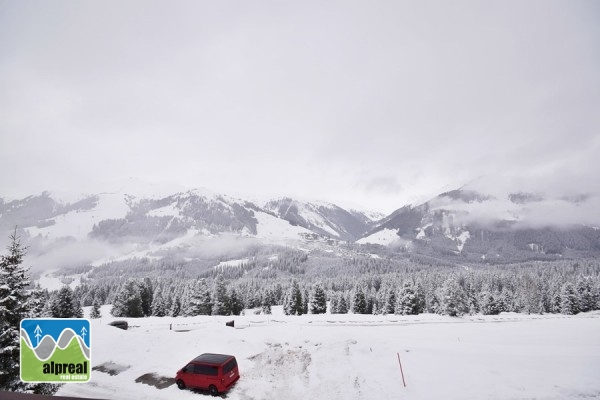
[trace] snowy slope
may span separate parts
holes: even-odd
[[[302,235],[311,234],[314,232],[302,227],[291,225],[288,221],[278,218],[270,214],[260,211],[254,213],[254,215],[257,221],[257,232],[255,236],[260,239],[265,239],[272,242],[279,243],[291,240],[298,240],[302,238]]]
[[[335,239],[353,241],[364,234],[370,227],[373,222],[366,214],[358,211],[348,211],[341,208],[334,204],[320,201],[304,201],[288,198],[282,198],[269,201],[264,204],[263,208],[288,221],[293,224],[301,226],[323,236],[330,237]]]
[[[161,389],[135,381],[144,375],[153,373],[160,377],[173,378],[176,371],[197,355],[206,352],[234,354],[238,361],[241,379],[226,396],[230,400],[245,399],[384,399],[399,398],[409,400],[450,399],[566,399],[597,398],[600,393],[600,383],[597,374],[600,369],[600,313],[573,316],[504,314],[497,316],[478,316],[455,318],[432,315],[407,316],[335,315],[307,315],[299,317],[281,315],[281,307],[275,307],[272,316],[165,318],[128,319],[132,329],[125,331],[105,325],[114,318],[106,317],[92,321],[92,365],[111,369],[116,375],[94,370],[91,383],[64,385],[57,394],[67,396],[85,396],[109,399],[145,398],[150,399],[199,398],[190,390],[180,391],[174,385]],[[399,353],[407,387],[402,384],[398,359]],[[225,327],[225,321],[235,319],[236,329]],[[109,315],[106,305],[102,315]]]
[[[357,243],[362,244],[370,244],[389,245],[396,242],[400,240],[400,238],[397,233],[397,230],[389,229],[383,229],[370,235],[365,237],[358,240]]]
[[[106,219],[115,219],[124,218],[130,210],[124,195],[120,193],[115,193],[109,194],[107,193],[96,196],[96,203],[93,208],[86,210],[71,210],[65,213],[50,219],[54,224],[44,227],[39,227],[35,226],[24,228],[32,236],[41,236],[48,239],[57,239],[63,237],[72,237],[78,239],[85,239],[92,230],[94,224]]]

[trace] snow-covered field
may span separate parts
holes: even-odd
[[[600,312],[588,313],[575,316],[503,314],[498,316],[471,316],[455,318],[434,315],[404,316],[326,315],[283,316],[280,307],[274,307],[273,316],[249,315],[238,317],[148,318],[127,320],[135,327],[125,331],[107,325],[113,318],[108,316],[108,306],[103,306],[101,319],[92,321],[92,366],[102,366],[105,372],[94,370],[89,384],[66,384],[57,394],[110,399],[196,399],[207,394],[178,390],[175,385],[160,389],[144,383],[136,383],[136,379],[149,373],[170,378],[191,359],[204,352],[234,354],[237,358],[242,378],[225,397],[229,399],[564,399],[600,398]],[[403,386],[398,360],[399,353],[407,383]],[[234,319],[236,328],[226,327],[224,322]]]

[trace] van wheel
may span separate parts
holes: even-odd
[[[210,385],[209,388],[210,394],[213,396],[217,396],[219,394],[217,389],[216,386],[212,385]]]
[[[185,389],[186,387],[183,381],[181,380],[177,380],[176,383],[178,388],[181,390]]]

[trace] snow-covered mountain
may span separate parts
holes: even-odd
[[[503,262],[527,259],[544,259],[562,257],[583,257],[600,255],[600,232],[594,212],[599,204],[598,198],[593,196],[552,197],[544,194],[520,192],[503,195],[483,193],[467,188],[445,192],[422,204],[415,206],[404,206],[378,222],[376,226],[357,242],[364,244],[377,244],[398,246],[406,250],[449,258],[460,258],[473,261],[482,260]]]
[[[339,247],[326,250],[333,254],[341,254],[341,244],[354,241],[359,245],[377,244],[385,247],[384,252],[412,252],[456,262],[505,262],[536,259],[574,258],[600,256],[600,224],[594,214],[600,207],[598,197],[586,195],[556,197],[541,193],[515,192],[504,195],[480,191],[467,187],[447,192],[417,206],[405,206],[375,222],[373,213],[348,210],[331,203],[284,198],[264,202],[250,201],[202,189],[154,195],[146,189],[129,191],[126,186],[119,190],[84,196],[58,196],[50,192],[19,199],[0,199],[0,245],[6,244],[9,233],[16,226],[33,255],[38,255],[44,264],[65,264],[65,258],[73,260],[67,264],[99,263],[136,257],[160,258],[175,254],[181,259],[195,259],[208,249],[218,248],[225,253],[232,247],[267,244],[297,247],[307,242]]]
[[[269,244],[283,244],[300,241],[330,240],[352,241],[366,232],[375,223],[364,213],[345,210],[333,204],[300,202],[289,198],[268,202],[264,205],[203,189],[199,189],[167,195],[152,196],[147,193],[134,195],[124,189],[113,192],[90,195],[67,201],[49,192],[16,200],[0,200],[0,229],[5,239],[16,226],[34,254],[54,253],[57,247],[73,247],[72,252],[99,254],[85,258],[86,262],[99,262],[127,257],[160,257],[176,250],[181,256],[189,252],[192,258],[196,249],[207,247],[207,241],[212,240],[211,246],[215,246],[215,240],[219,239],[217,246],[227,246],[250,238]]]
[[[277,200],[273,200],[266,203],[264,208],[294,225],[298,225],[321,235],[347,241],[353,241],[362,236],[374,225],[374,221],[365,213],[353,210],[348,211],[334,204],[323,202],[304,202],[288,198],[282,198]]]

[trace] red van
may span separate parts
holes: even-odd
[[[176,377],[176,383],[179,389],[185,389],[186,387],[195,388],[208,389],[213,396],[226,391],[240,378],[237,362],[235,357],[231,355],[205,353],[195,358],[177,372]]]

